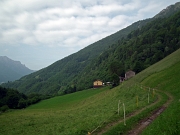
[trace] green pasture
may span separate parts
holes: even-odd
[[[160,135],[178,135],[180,132],[180,114],[179,116],[180,110],[180,70],[179,72],[180,66],[180,61],[172,66],[160,72],[156,73],[145,79],[142,83],[146,85],[155,87],[162,90],[166,91],[173,95],[174,99],[172,103],[162,115],[155,120],[143,133],[143,135],[159,134]]]
[[[102,92],[106,91],[106,90],[110,88],[106,87],[105,88],[95,89],[90,89],[82,91],[76,92],[74,93],[61,96],[58,96],[50,99],[44,100],[37,104],[31,106],[26,109],[58,109],[63,110],[69,108],[71,108],[73,106],[77,106],[77,104],[81,104],[79,103],[87,98]]]
[[[159,107],[168,100],[168,98],[164,92],[168,92],[169,93],[174,97],[173,101],[170,105],[165,112],[158,117],[151,125],[144,130],[143,135],[151,135],[156,134],[161,135],[179,135],[180,131],[180,114],[179,116],[180,108],[180,80],[179,82],[180,76],[180,49],[178,50],[159,62],[146,69],[138,74],[133,78],[129,81],[126,83],[141,83],[142,85],[143,86],[157,89],[163,91],[160,93],[161,95],[161,101],[155,105],[147,109],[135,117],[131,118],[127,121],[127,125],[129,126],[125,126],[121,123],[113,127],[107,132],[104,134],[107,135],[125,134],[129,130],[135,126],[137,122],[141,119],[145,117],[153,110]]]
[[[173,96],[173,100],[171,104],[169,106],[163,113],[163,114],[156,119],[142,134],[145,135],[157,134],[162,135],[178,135],[180,132],[180,114],[179,116],[180,108],[180,49],[178,50],[155,65],[154,66],[155,68],[150,67],[151,73],[149,76],[143,79],[142,84],[147,86],[156,88],[169,93]]]
[[[17,110],[9,112],[4,113],[0,115],[0,134],[12,135],[20,134],[27,135],[31,134],[66,135],[82,135],[92,131],[98,127],[98,126],[103,127],[107,123],[119,119],[123,118],[123,112],[122,103],[124,103],[126,107],[126,112],[127,114],[148,105],[147,95],[149,91],[142,89],[141,90],[141,86],[133,84],[130,85],[127,81],[124,84],[114,89],[110,89],[106,87],[99,89],[93,89],[82,91],[75,93],[67,95],[56,97],[46,100],[22,110]],[[150,94],[150,102],[149,104],[155,101],[157,97]],[[119,100],[121,101],[119,115],[118,114],[118,104]],[[137,104],[137,95],[138,97],[138,107]]]

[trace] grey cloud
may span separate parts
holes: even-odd
[[[178,0],[167,1],[169,0],[161,1],[157,1],[153,0],[149,1],[139,0],[78,0],[74,1],[70,0],[64,0],[60,1],[56,0],[24,0],[26,1],[18,0],[0,0],[0,46],[18,46],[28,46],[30,49],[30,46],[43,46],[43,48],[54,47],[60,47],[67,48],[70,50],[74,50],[82,48],[129,25],[136,21],[150,17],[152,17],[158,12],[170,4],[174,4]]]
[[[130,12],[137,10],[136,13],[143,14],[144,9],[146,8],[142,9],[140,0],[134,0],[124,3],[124,1],[112,0],[97,0],[93,1],[85,0],[79,0],[75,2],[71,2],[70,0],[64,1],[58,2],[60,1],[53,0],[50,2],[47,0],[38,0],[34,1],[28,0],[25,3],[20,0],[9,0],[1,2],[0,1],[0,5],[5,5],[0,10],[1,16],[4,12],[4,16],[0,18],[3,23],[0,23],[0,27],[7,28],[1,32],[4,41],[10,38],[13,44],[16,43],[23,44],[21,43],[33,45],[34,44],[36,45],[41,44],[53,46],[59,45],[66,46],[79,46],[79,43],[89,43],[94,42],[95,39],[101,38],[107,34],[112,33],[128,25],[138,19],[142,15],[136,16],[126,16],[125,13]],[[85,46],[89,44],[84,44],[80,46]],[[20,2],[22,4],[16,4]],[[139,7],[140,8],[139,13],[138,11]],[[7,43],[11,44],[10,42]],[[69,44],[72,43],[72,45]]]

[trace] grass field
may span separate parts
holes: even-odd
[[[142,84],[147,86],[156,88],[167,92],[173,95],[174,100],[161,116],[156,119],[142,134],[145,135],[159,134],[160,135],[179,135],[180,133],[180,114],[179,116],[180,108],[180,49],[174,53],[164,59],[158,63],[155,64],[154,67],[149,70],[147,70],[151,72],[148,77],[144,77],[142,80]],[[146,74],[144,73],[142,72],[142,74]]]
[[[126,112],[129,113],[148,105],[147,98],[148,91],[143,90],[139,86],[135,85],[129,86],[131,85],[125,83],[119,87],[112,89],[106,87],[99,89],[93,89],[82,91],[75,93],[63,96],[56,97],[46,100],[22,110],[18,110],[4,113],[0,115],[0,134],[4,134],[8,135],[13,134],[13,135],[20,134],[26,135],[33,134],[38,134],[42,135],[47,134],[58,135],[62,134],[63,135],[81,135],[86,134],[90,132],[100,125],[103,126],[103,124],[118,119],[123,116],[122,103],[126,104]],[[118,109],[117,105],[119,100],[121,100],[120,112],[119,116],[117,113],[117,109]],[[150,98],[150,103],[157,99],[156,98]],[[138,97],[138,107],[137,104],[137,95]]]
[[[156,100],[158,96],[153,97],[150,91],[150,102],[148,105],[148,94],[149,90],[141,89],[141,85],[138,84],[141,83],[146,86],[152,87],[169,92],[174,96],[174,100],[168,109],[164,112],[162,116],[157,119],[150,127],[145,130],[143,134],[175,134],[179,132],[179,119],[180,103],[179,99],[180,95],[179,93],[180,83],[179,79],[180,77],[179,71],[180,67],[180,49],[174,53],[160,62],[145,70],[137,75],[133,78],[121,85],[113,89],[106,87],[99,89],[91,89],[74,93],[72,94],[56,97],[46,100],[22,110],[15,110],[8,112],[0,114],[0,134],[13,135],[28,135],[32,134],[47,135],[83,135],[94,130],[99,126],[102,128],[108,123],[123,118],[122,102],[126,107],[126,114],[130,113],[145,107]],[[121,101],[120,110],[120,114],[117,113],[119,99]],[[133,119],[139,119],[143,116],[140,115]],[[135,120],[131,120],[126,123],[136,122]],[[138,98],[138,107],[137,104],[137,96]],[[143,115],[147,114],[146,110]],[[121,133],[123,132],[123,128],[122,129]],[[124,127],[123,125],[120,127]]]
[[[28,109],[57,109],[63,110],[68,108],[72,108],[72,106],[77,106],[75,105],[81,104],[81,101],[85,100],[85,99],[97,94],[98,94],[107,90],[108,89],[109,89],[107,86],[106,88],[100,89],[91,89],[83,91],[80,91],[75,93],[69,94],[62,96],[55,97],[47,100],[45,100],[38,104],[33,105],[27,108]]]
[[[180,80],[179,82],[180,76],[180,49],[175,52],[159,62],[146,69],[140,73],[135,76],[137,77],[132,78],[128,83],[132,82],[136,83],[140,83],[144,86],[158,89],[171,94],[174,98],[173,102],[170,105],[165,112],[158,117],[148,128],[144,130],[143,135],[152,135],[156,134],[161,135],[179,135],[180,131],[180,114],[179,116],[180,108]],[[139,114],[135,117],[131,118],[127,121],[128,125],[129,126],[124,126],[123,123],[118,124],[108,131],[105,135],[109,135],[124,134],[133,127],[134,123],[135,124],[141,119],[149,114],[150,110],[152,110],[162,105],[167,100],[168,100],[166,95],[162,93],[161,92],[162,98],[162,99],[159,103],[152,107],[144,111],[140,114]]]
[[[162,71],[154,74],[149,77],[142,82],[144,84],[150,86],[155,87],[162,90],[166,91],[172,94],[174,98],[173,102],[157,120],[153,122],[153,124],[148,127],[143,133],[143,135],[161,134],[164,135],[176,135],[180,134],[180,92],[180,70],[179,72],[180,66],[180,61],[169,68]]]

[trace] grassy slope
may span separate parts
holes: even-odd
[[[141,82],[143,85],[159,89],[165,91],[166,91],[173,95],[174,99],[172,103],[163,114],[148,127],[143,133],[143,135],[146,134],[150,135],[154,134],[173,135],[180,133],[180,115],[178,115],[180,111],[180,90],[179,92],[180,84],[180,80],[179,82],[180,76],[180,70],[179,72],[180,66],[180,49],[179,49],[161,61],[155,64],[142,72],[135,77],[138,77],[135,81]]]
[[[180,108],[179,104],[180,100],[179,101],[180,94],[179,90],[180,86],[179,77],[180,79],[180,71],[179,73],[180,65],[180,49],[170,55],[159,62],[146,69],[138,74],[133,78],[129,81],[126,83],[132,83],[130,84],[137,83],[141,83],[146,86],[148,86],[152,88],[155,88],[166,91],[170,93],[174,96],[174,100],[173,102],[163,114],[149,127],[145,130],[143,134],[148,135],[158,134],[168,135],[172,135],[180,133],[180,121],[179,123],[180,118],[178,114],[180,112]],[[121,134],[125,133],[132,128],[133,128],[133,125],[149,113],[149,111],[156,108],[162,104],[167,100],[167,96],[166,96],[162,93],[161,92],[162,98],[161,96],[162,100],[156,105],[155,106],[148,109],[135,117],[131,118],[127,121],[127,126],[123,126],[123,122],[115,126],[104,135],[110,135]]]
[[[120,98],[122,104],[123,101],[127,107],[126,112],[128,113],[143,107],[147,105],[147,91],[145,91],[136,86],[131,86],[127,87],[125,83],[123,86],[118,87],[114,89],[109,89],[106,87],[102,89],[93,89],[79,92],[63,96],[57,97],[43,101],[26,109],[17,111],[8,112],[0,115],[0,134],[24,134],[22,135],[29,134],[43,134],[74,135],[78,135],[87,134],[88,131],[92,132],[91,131],[100,125],[103,126],[104,121],[106,123],[114,120],[118,118],[122,118],[123,114],[122,105],[120,111],[120,115],[117,115],[117,105]],[[136,98],[137,94],[139,97],[139,107],[136,107]],[[156,99],[151,98],[151,102]]]
[[[26,109],[61,109],[61,110],[69,108],[73,106],[73,105],[77,105],[79,103],[83,100],[85,100],[85,99],[104,91],[108,89],[106,88],[102,88],[104,89],[93,89],[95,90],[89,89],[90,90],[81,91],[70,94],[65,95],[63,96],[59,96],[46,100],[44,100],[37,104],[31,106]]]
[[[145,135],[157,134],[170,135],[175,135],[180,133],[180,114],[179,116],[180,108],[180,80],[179,82],[180,76],[180,70],[179,72],[180,66],[180,62],[178,62],[176,63],[170,67],[159,72],[153,74],[144,80],[142,83],[151,87],[155,87],[162,90],[166,91],[170,93],[174,96],[174,99],[172,103],[163,114],[148,127],[143,133]],[[178,60],[180,57],[180,52],[178,56],[176,59]]]

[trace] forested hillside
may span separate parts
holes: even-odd
[[[128,35],[126,39],[122,38],[117,44],[113,44],[108,50],[103,53],[94,61],[90,65],[92,66],[87,67],[76,79],[79,84],[86,84],[93,81],[93,79],[99,78],[105,81],[114,81],[119,80],[118,76],[121,76],[126,71],[130,69],[135,71],[137,73],[162,59],[166,56],[178,49],[180,46],[180,11],[179,13],[169,18],[160,18],[155,20],[143,27],[132,32]],[[80,80],[81,76],[86,76]],[[112,72],[112,67],[114,68],[114,72]],[[92,84],[89,83],[89,88]]]
[[[167,10],[163,11],[163,16],[157,17],[143,21],[140,21],[120,31],[85,48],[80,51],[65,58],[53,64],[48,67],[30,75],[24,77],[19,80],[12,83],[4,84],[4,86],[16,88],[20,91],[25,93],[29,93],[34,92],[46,94],[64,94],[81,90],[92,87],[92,82],[96,79],[100,79],[105,82],[107,81],[118,82],[119,76],[124,74],[124,72],[130,69],[135,71],[137,73],[148,67],[154,63],[160,60],[171,53],[176,50],[180,47],[180,12],[172,15],[172,13],[177,12],[179,6],[179,2],[175,5],[177,6],[173,6]],[[176,7],[176,10],[169,10],[170,9]]]
[[[7,84],[3,84],[3,86],[8,87],[16,88],[17,89],[21,92],[28,94],[35,92],[43,94],[57,94],[58,90],[63,91],[68,89],[72,92],[75,88],[76,90],[75,82],[72,83],[72,80],[80,73],[94,60],[101,54],[106,50],[108,50],[111,45],[112,44],[118,42],[119,39],[124,37],[124,38],[132,31],[138,28],[140,28],[144,25],[151,21],[153,19],[146,19],[148,20],[139,21],[135,23],[134,23],[126,28],[121,30],[114,34],[107,37],[88,46],[78,52],[71,55],[63,59],[56,62],[48,67],[34,73],[27,76],[25,76],[18,80],[14,82],[8,82]],[[81,90],[88,87],[82,87],[77,89],[77,90]]]

